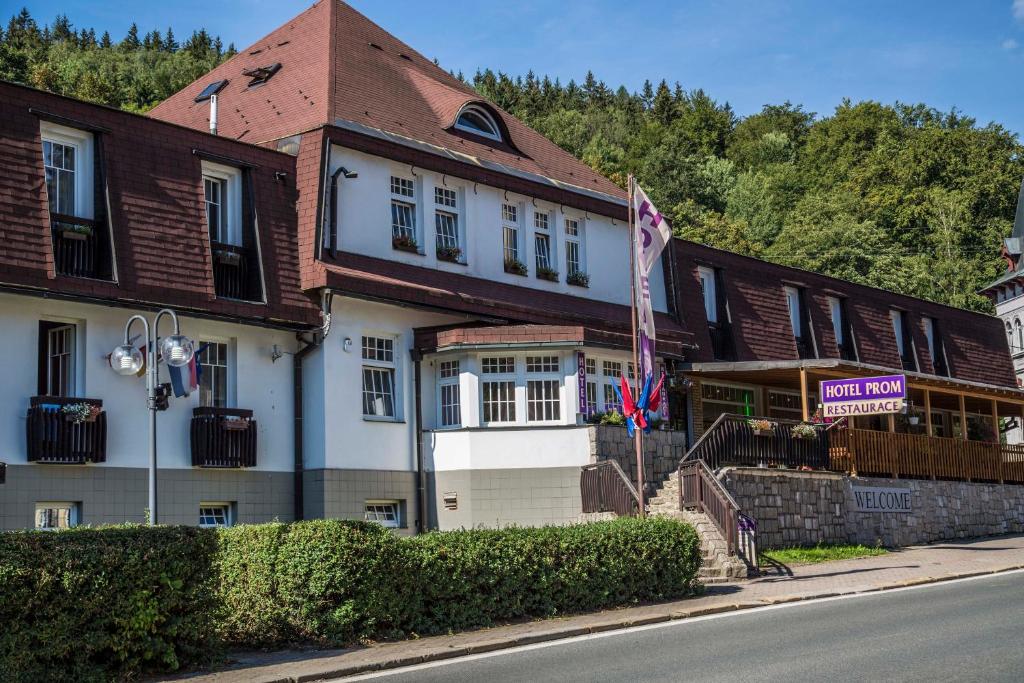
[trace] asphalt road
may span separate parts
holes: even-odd
[[[849,598],[733,614],[641,630],[634,630],[446,662],[440,665],[381,673],[373,677],[386,682],[498,683],[504,681],[740,681],[867,681],[1024,681],[1024,573],[1019,572],[894,592],[873,593]]]

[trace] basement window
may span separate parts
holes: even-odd
[[[279,62],[269,65],[241,71],[243,75],[251,78],[247,87],[253,87],[261,85],[269,80],[275,74],[280,70],[282,65]]]
[[[375,522],[390,528],[397,528],[400,526],[399,501],[366,501],[364,517],[366,521]]]

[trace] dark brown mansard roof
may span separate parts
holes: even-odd
[[[301,288],[296,238],[295,158],[283,154],[146,118],[0,81],[0,287],[143,305],[164,305],[245,321],[303,327],[319,323],[318,310]],[[56,275],[44,179],[40,125],[42,118],[96,133],[109,199],[117,282]],[[266,285],[266,304],[215,298],[212,257],[204,207],[200,156],[196,152],[222,157],[251,166],[255,204]]]
[[[678,239],[673,244],[677,259],[679,296],[687,329],[694,334],[700,348],[691,352],[692,360],[704,363],[714,361],[697,270],[702,265],[722,269],[725,292],[731,314],[737,361],[798,360],[799,356],[790,323],[783,285],[803,287],[819,358],[839,358],[828,302],[829,295],[845,299],[861,363],[902,371],[890,315],[892,308],[907,312],[921,373],[935,373],[928,352],[923,318],[930,317],[937,320],[952,378],[1014,388],[1017,384],[1002,324],[997,318],[775,264]]]

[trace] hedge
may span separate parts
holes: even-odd
[[[2,680],[99,680],[165,671],[208,661],[229,647],[284,647],[299,642],[338,646],[365,640],[442,633],[531,617],[545,617],[684,596],[698,589],[699,543],[692,527],[669,518],[623,519],[576,526],[442,532],[400,538],[381,526],[362,522],[320,521],[242,526],[216,531],[182,527],[118,527],[0,534],[0,671]]]

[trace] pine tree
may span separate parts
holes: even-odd
[[[108,30],[104,32],[100,40],[100,47],[103,49],[110,49],[112,46],[112,41]]]
[[[133,22],[131,25],[127,34],[120,46],[123,51],[133,51],[138,50],[141,46],[139,38],[137,25]]]
[[[172,53],[177,51],[179,49],[179,45],[175,39],[172,28],[168,27],[162,47],[164,51]]]

